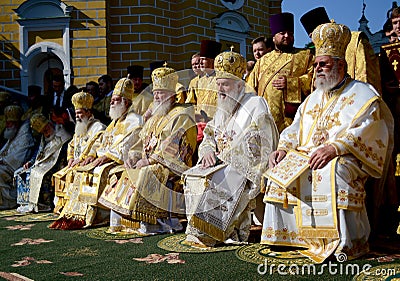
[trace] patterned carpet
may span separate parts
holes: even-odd
[[[183,234],[175,234],[177,235],[172,235],[165,238],[159,241],[157,244],[158,247],[167,251],[173,252],[184,253],[208,253],[224,251],[231,251],[240,248],[240,246],[233,245],[231,246],[222,246],[205,248],[193,247],[189,245],[183,243],[187,235]]]
[[[184,233],[147,236],[139,235],[135,233],[109,234],[106,226],[70,231],[48,229],[49,222],[57,217],[49,213],[32,214],[21,216],[9,211],[0,214],[0,280],[153,280],[263,280],[321,280],[325,281],[340,280],[358,281],[365,280],[400,280],[400,239],[380,239],[371,244],[372,251],[366,256],[356,260],[343,262],[328,261],[321,265],[315,265],[308,259],[302,256],[298,252],[281,248],[270,248],[255,242],[258,235],[253,236],[253,243],[241,246],[224,246],[212,248],[194,248],[183,243],[185,237]],[[303,265],[315,269],[311,272],[302,272]],[[336,267],[335,273],[328,270],[331,263]],[[278,269],[278,265],[284,269]]]
[[[103,240],[111,240],[126,239],[130,239],[135,238],[149,236],[138,233],[119,233],[113,234],[108,232],[108,227],[100,227],[98,228],[88,229],[86,232],[86,236],[90,238],[98,239]]]

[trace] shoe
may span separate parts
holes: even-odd
[[[36,206],[35,211],[38,212],[47,212],[51,211],[51,207],[47,205],[39,203]]]
[[[32,205],[30,204],[26,205],[22,205],[17,208],[17,212],[25,214],[23,213],[29,213],[33,212],[33,208],[34,209]]]

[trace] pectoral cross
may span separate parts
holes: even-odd
[[[392,62],[393,68],[396,72],[397,70],[397,68],[398,62],[399,61],[395,60]]]

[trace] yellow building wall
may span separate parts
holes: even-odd
[[[83,87],[89,81],[93,81],[97,82],[99,76],[105,74],[109,71],[108,66],[106,27],[107,23],[106,18],[106,1],[64,1],[65,4],[74,7],[71,16],[70,28],[71,32],[71,64],[73,84],[79,87]]]
[[[16,1],[15,0],[0,4],[0,85],[16,89],[20,89],[20,69],[21,65],[20,63],[19,40],[19,24],[16,22],[17,16],[13,10],[17,8],[24,1]]]
[[[51,30],[49,31],[34,31],[28,32],[28,42],[29,46],[31,46],[37,43],[42,42],[46,42],[44,41],[56,43],[62,46],[63,45],[62,34],[62,30]]]
[[[149,81],[149,65],[151,61],[166,60],[173,67],[178,70],[190,68],[190,58],[192,54],[199,51],[201,39],[215,39],[215,31],[212,19],[224,12],[230,11],[218,0],[130,0],[76,1],[72,0],[63,2],[72,8],[70,26],[71,64],[71,84],[81,87],[91,80],[96,81],[103,74],[108,74],[112,76],[115,82],[120,78],[126,76],[126,67],[132,64],[139,64],[145,67],[145,80]],[[0,84],[11,88],[20,89],[20,81],[19,25],[17,21],[17,16],[13,9],[17,9],[24,1],[13,0],[0,6]],[[235,11],[246,17],[251,27],[247,40],[247,58],[252,59],[251,40],[261,35],[269,35],[269,15],[281,12],[281,0],[268,1],[264,0],[246,0],[242,8]],[[62,34],[58,30],[49,32],[30,32],[29,37],[29,45],[45,41],[50,41],[62,45]]]

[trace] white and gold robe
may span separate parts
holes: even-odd
[[[17,191],[13,181],[13,176],[15,171],[29,160],[32,155],[35,143],[31,131],[29,122],[24,122],[19,129],[16,135],[13,139],[7,141],[0,151],[0,162],[2,163],[0,166],[0,209],[8,209],[16,206]]]
[[[62,161],[60,154],[63,147],[71,139],[71,135],[67,132],[63,126],[56,126],[54,137],[46,143],[43,136],[39,148],[39,150],[34,163],[30,168],[26,170],[22,167],[15,171],[14,177],[29,178],[29,184],[27,184],[23,187],[18,187],[17,203],[21,205],[19,208],[27,210],[23,206],[30,206],[30,211],[37,208],[40,193],[45,175],[60,161]],[[25,175],[29,172],[30,176]]]
[[[152,116],[145,124],[140,134],[142,142],[142,149],[138,151],[139,146],[132,147],[129,154],[136,159],[147,158],[150,164],[139,169],[128,169],[122,173],[117,182],[111,181],[110,185],[104,190],[99,200],[100,203],[112,209],[112,215],[110,225],[114,231],[122,230],[122,225],[133,229],[143,227],[142,232],[162,232],[169,231],[168,226],[161,221],[167,218],[170,213],[184,213],[184,198],[180,181],[183,172],[192,166],[192,157],[196,147],[196,138],[197,132],[194,119],[194,106],[180,105],[176,104],[165,116]]]
[[[67,161],[74,160],[84,160],[87,156],[90,151],[92,146],[98,137],[102,134],[106,127],[106,126],[97,119],[90,117],[87,127],[87,132],[83,136],[79,136],[75,133],[70,143],[69,141],[67,152]],[[58,213],[65,204],[69,197],[68,193],[71,194],[72,190],[68,191],[68,189],[72,186],[75,170],[80,166],[70,167],[72,168],[65,167],[53,175],[54,189],[55,187],[56,204],[54,212]]]
[[[85,166],[76,168],[76,172],[70,196],[71,198],[68,203],[64,208],[60,216],[73,219],[62,228],[68,229],[72,229],[90,226],[95,220],[98,205],[97,201],[107,183],[110,170],[118,164],[123,164],[129,149],[132,145],[138,142],[139,136],[139,132],[143,123],[141,115],[130,112],[117,119],[112,121],[101,135],[96,139],[87,156],[100,157],[105,156],[113,161],[104,164],[98,167],[93,167],[91,163]],[[100,220],[105,219],[108,215],[106,211],[104,215],[99,213]]]
[[[323,168],[311,171],[308,167],[303,174],[287,175],[295,180],[285,188],[272,181],[270,175],[264,199],[266,205],[261,244],[307,247],[307,249],[300,252],[319,263],[323,261],[332,253],[345,253],[349,259],[362,255],[368,250],[367,242],[370,229],[365,207],[365,195],[364,184],[369,176],[380,178],[384,170],[385,163],[393,145],[393,119],[385,104],[373,87],[368,84],[353,80],[349,76],[342,87],[329,93],[324,93],[320,90],[316,90],[306,99],[297,112],[293,124],[281,133],[278,150],[295,150],[309,157],[315,150],[325,145],[334,145],[338,155]],[[295,169],[282,166],[281,174]]]
[[[254,207],[255,197],[260,193],[262,174],[267,168],[269,154],[276,148],[278,137],[278,131],[265,99],[254,94],[242,92],[239,102],[240,106],[227,121],[223,122],[219,110],[204,130],[204,138],[199,147],[199,162],[209,152],[214,152],[220,162],[222,163],[208,169],[200,169],[199,165],[185,172],[185,194],[188,223],[186,242],[213,246],[217,241],[224,242],[229,238],[236,242],[247,241],[251,223],[250,212]],[[201,178],[207,178],[205,183]]]

